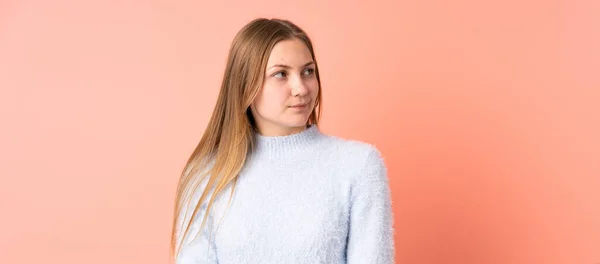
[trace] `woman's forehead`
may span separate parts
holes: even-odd
[[[308,48],[302,40],[294,39],[290,40],[284,40],[279,42],[274,46],[268,59],[267,68],[270,68],[276,66],[283,67],[287,66],[292,68],[303,67],[308,63],[312,62],[312,56]]]

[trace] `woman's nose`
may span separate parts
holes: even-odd
[[[308,90],[307,87],[302,78],[296,78],[296,79],[292,85],[292,95],[295,96],[299,96],[304,95],[306,94]]]

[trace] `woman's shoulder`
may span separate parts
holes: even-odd
[[[329,134],[325,135],[325,144],[330,145],[334,150],[341,151],[348,151],[354,154],[368,154],[372,152],[379,152],[378,147],[373,143],[369,143],[369,142],[356,139],[346,138],[336,135]]]
[[[328,152],[330,157],[336,159],[340,162],[356,169],[359,169],[366,166],[379,166],[383,165],[383,156],[379,148],[375,144],[356,139],[350,139],[332,135],[327,135],[326,144],[329,147],[323,148],[323,152]]]

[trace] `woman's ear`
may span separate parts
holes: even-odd
[[[252,111],[255,111],[255,104],[256,103],[252,102],[249,107],[248,110],[251,111],[252,114]]]

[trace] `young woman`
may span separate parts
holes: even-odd
[[[274,263],[281,264],[306,263],[394,263],[393,218],[386,166],[378,149],[364,142],[344,139],[321,133],[318,126],[322,100],[319,73],[312,43],[305,32],[289,21],[276,19],[256,19],[243,27],[233,39],[217,103],[206,130],[184,169],[177,189],[171,246],[173,260],[181,264],[201,263],[242,264]]]

